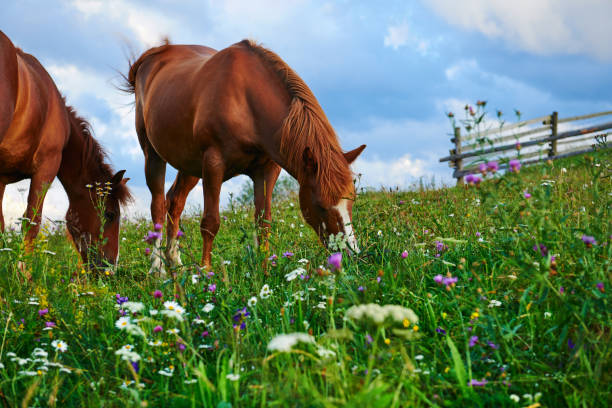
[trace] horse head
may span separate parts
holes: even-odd
[[[91,267],[100,268],[117,263],[119,244],[119,233],[121,210],[121,204],[127,200],[130,195],[125,184],[130,178],[122,178],[126,170],[120,170],[111,179],[105,182],[98,182],[93,185],[87,185],[88,195],[79,200],[71,200],[66,217],[68,232],[82,258],[83,263]]]
[[[327,246],[332,235],[338,237],[341,232],[349,250],[355,253],[359,253],[359,249],[352,225],[352,209],[356,194],[354,184],[351,177],[340,197],[336,202],[325,201],[321,185],[317,181],[316,173],[318,165],[309,148],[305,148],[304,155],[305,176],[300,183],[299,200],[303,216],[309,225],[314,229],[322,243]],[[347,166],[354,162],[366,146],[364,145],[344,154]]]

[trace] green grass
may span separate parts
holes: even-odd
[[[201,406],[220,407],[277,406],[354,407],[445,406],[609,406],[612,380],[610,300],[611,170],[610,155],[602,154],[523,169],[518,174],[496,175],[477,187],[405,192],[362,192],[354,207],[354,225],[362,251],[358,257],[343,256],[343,270],[331,273],[327,264],[328,251],[322,248],[302,219],[295,196],[276,203],[273,214],[270,254],[253,250],[253,208],[238,206],[225,213],[213,252],[214,275],[191,281],[202,253],[197,215],[183,217],[181,248],[184,267],[175,270],[176,280],[160,280],[148,275],[149,263],[142,238],[151,227],[147,220],[123,223],[120,261],[114,275],[82,272],[77,255],[61,232],[40,235],[34,254],[24,254],[21,233],[9,232],[0,236],[0,262],[0,402],[7,406]],[[413,310],[420,320],[415,324],[410,321],[355,321],[344,317],[350,306],[371,303],[400,305]],[[114,327],[119,315],[116,294],[144,304],[144,310],[131,317],[145,338]],[[309,332],[317,343],[299,343],[288,352],[269,351],[266,346],[278,333]],[[177,299],[186,310],[184,322],[149,311],[163,309],[163,302]],[[115,352],[128,343],[140,357],[138,373]],[[287,281],[284,276],[301,266],[301,258],[308,259],[306,277]],[[246,307],[245,329],[234,329],[236,310]],[[23,261],[34,279],[26,285],[21,279],[17,262]],[[437,274],[459,279],[448,287],[433,280]],[[57,352],[50,343],[60,338],[69,346],[66,352]],[[581,240],[583,234],[595,237],[598,243],[590,248]],[[43,349],[49,355],[34,362],[33,349]],[[266,283],[273,293],[265,299],[258,295]],[[272,254],[277,254],[276,266],[263,261]],[[487,380],[484,386],[469,386],[471,380]],[[201,309],[209,302],[216,306],[208,313]],[[154,290],[163,292],[163,300],[153,297]],[[291,259],[281,256],[286,250],[295,254]],[[257,305],[247,306],[251,297],[257,297]],[[173,368],[171,377],[158,372]],[[47,320],[57,325],[44,331]],[[333,352],[321,358],[321,348]],[[532,249],[541,243],[547,251]],[[39,310],[48,308],[48,313],[39,317]],[[203,289],[216,284],[215,292]],[[161,347],[148,344],[159,339]],[[178,327],[178,335],[166,332]]]

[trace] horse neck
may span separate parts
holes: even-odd
[[[93,184],[96,179],[96,172],[94,171],[97,166],[94,160],[87,160],[84,152],[88,147],[86,139],[75,130],[73,125],[68,142],[62,153],[62,158],[57,176],[64,188],[70,200],[83,198],[89,194],[86,185]]]

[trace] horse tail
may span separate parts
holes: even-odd
[[[18,78],[17,51],[10,39],[0,30],[0,143],[12,121],[16,104],[18,89]]]
[[[166,36],[163,40],[161,45],[156,47],[151,48],[143,53],[138,59],[129,58],[128,62],[129,64],[129,69],[127,74],[121,74],[123,81],[119,89],[129,94],[135,94],[136,79],[136,75],[139,68],[147,57],[161,53],[165,51],[171,44],[168,38]]]

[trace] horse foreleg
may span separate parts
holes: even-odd
[[[0,183],[0,232],[4,232],[5,227],[4,222],[2,206],[3,198],[5,190],[6,185],[2,183]]]
[[[25,237],[25,248],[27,252],[31,252],[34,247],[34,241],[40,230],[41,225],[43,204],[46,194],[53,180],[55,173],[51,174],[45,172],[44,174],[36,174],[32,177],[29,190],[26,210],[23,217],[26,219],[22,224],[22,229],[27,226],[27,231]]]
[[[166,196],[166,206],[168,210],[166,228],[167,238],[166,257],[172,267],[183,265],[182,264],[180,257],[177,233],[178,235],[180,217],[183,211],[188,194],[195,186],[198,182],[200,178],[187,175],[185,173],[179,172],[172,186]]]
[[[218,151],[209,149],[205,153],[203,159],[203,177],[204,209],[204,215],[202,219],[200,228],[203,241],[203,248],[202,263],[205,268],[211,269],[211,254],[213,241],[219,229],[220,224],[219,207],[219,201],[221,186],[223,181],[224,171],[223,159],[221,155]]]
[[[164,187],[166,164],[157,154],[150,144],[144,149],[145,155],[145,176],[147,185],[151,193],[152,198],[151,203],[151,214],[154,227],[158,226],[155,231],[161,234],[166,210],[165,207]],[[161,237],[154,238],[151,256],[152,265],[149,272],[161,276],[165,276],[166,272],[164,267],[161,250]]]
[[[262,245],[265,252],[269,251],[269,242],[271,215],[271,205],[273,189],[281,170],[281,169],[275,162],[268,162],[260,171],[253,176],[254,188],[255,221],[258,226],[257,245]]]

